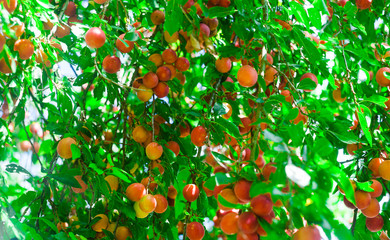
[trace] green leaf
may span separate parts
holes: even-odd
[[[235,204],[228,201],[219,194],[218,195],[218,202],[222,205],[226,207],[232,208],[235,209],[246,209],[247,207],[241,204]]]
[[[314,81],[309,78],[305,78],[303,79],[298,83],[297,88],[297,89],[306,90],[314,90],[317,86],[317,85]]]
[[[313,151],[318,154],[322,157],[323,157],[327,156],[333,152],[333,147],[332,145],[326,138],[322,137],[321,138],[317,138],[314,144],[314,148]]]
[[[374,189],[371,188],[372,182],[373,181],[367,181],[365,182],[356,182],[356,185],[358,190],[362,190],[368,192],[374,192]]]
[[[309,19],[307,15],[306,10],[302,7],[304,6],[294,1],[291,1],[290,4],[291,9],[294,15],[297,19],[297,21],[298,21],[305,24],[307,30],[311,29],[310,28]]]
[[[217,185],[226,184],[235,183],[233,182],[237,181],[228,174],[219,172],[215,174]]]
[[[113,167],[109,169],[112,170],[112,175],[113,175],[124,181],[128,183],[131,183],[136,182],[136,181],[133,176],[130,175],[130,174],[123,170],[116,167]]]
[[[368,98],[365,98],[364,101],[368,101],[376,104],[380,106],[385,108],[386,107],[385,102],[388,101],[388,98],[378,95],[373,95]]]
[[[166,12],[165,15],[166,19],[164,25],[165,30],[171,35],[180,30],[180,24],[177,24],[183,22],[183,16],[184,16],[178,0],[170,0],[172,1],[168,1],[168,4],[166,8]]]
[[[75,176],[70,175],[56,174],[47,174],[46,176],[50,178],[54,179],[63,184],[68,185],[72,187],[78,188],[82,188],[81,187],[79,183],[74,177]]]
[[[372,147],[372,136],[366,119],[365,115],[362,111],[362,110],[363,109],[358,107],[358,116],[359,122],[363,131],[363,132],[371,147]],[[367,109],[365,112],[367,113]]]
[[[293,28],[294,39],[295,39],[302,48],[309,60],[312,64],[314,64],[321,59],[320,55],[317,48],[315,46],[312,42],[307,39],[306,38],[303,33],[296,28]]]
[[[240,135],[238,127],[233,123],[232,122],[225,119],[221,117],[215,120],[215,122],[219,124],[226,129],[226,132],[230,135],[237,139],[241,139],[241,135]]]
[[[52,221],[49,220],[44,217],[36,218],[38,217],[33,217],[30,219],[37,220],[41,220],[50,227],[53,231],[58,232],[58,229],[57,228]]]
[[[233,15],[236,10],[235,9],[233,6],[227,7],[229,8],[216,6],[209,9],[209,16],[207,17],[211,18],[220,17],[224,17],[228,16]]]
[[[77,159],[81,157],[81,152],[78,146],[74,144],[72,144],[71,147],[72,155],[72,159]]]
[[[224,163],[230,163],[234,160],[232,160],[224,155],[216,152],[214,151],[211,152],[211,153],[215,159],[217,161],[223,164]]]

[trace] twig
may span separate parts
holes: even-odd
[[[22,86],[19,97],[17,99],[14,105],[13,109],[9,115],[8,125],[9,124],[11,123],[11,116],[15,113],[16,109],[18,106],[24,94],[24,85],[22,85]]]
[[[351,232],[353,236],[354,234],[354,233],[357,217],[358,210],[357,207],[354,211],[353,220],[351,228]]]
[[[45,168],[42,163],[41,160],[38,155],[36,151],[35,150],[33,143],[30,138],[25,125],[24,121],[22,121],[22,125],[27,136],[28,140],[30,143],[32,147],[33,152],[36,156],[40,164],[43,171],[45,170]]]

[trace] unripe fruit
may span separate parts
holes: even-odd
[[[180,57],[176,60],[175,65],[176,69],[179,71],[183,72],[188,70],[190,66],[189,60],[187,58],[183,57]]]
[[[377,215],[376,217],[372,218],[366,218],[366,226],[368,230],[372,232],[376,232],[380,231],[383,227],[384,225],[384,221],[381,215]]]
[[[157,205],[157,202],[153,195],[149,194],[146,194],[141,198],[139,202],[139,206],[142,211],[146,213],[150,213],[154,211]]]
[[[109,175],[104,178],[105,180],[108,184],[110,188],[110,191],[113,192],[114,190],[117,191],[119,185],[119,181],[117,177],[112,175]]]
[[[168,204],[168,202],[166,198],[162,195],[160,194],[156,194],[158,195],[154,195],[154,197],[157,203],[156,207],[154,211],[157,213],[163,213],[167,210]]]
[[[140,183],[134,183],[130,185],[129,185],[126,190],[126,195],[131,201],[135,201],[136,202],[140,200],[145,194],[146,196],[146,190],[144,185]]]
[[[258,77],[257,73],[255,69],[249,65],[244,65],[238,70],[237,75],[237,79],[240,85],[244,87],[251,87],[255,85],[257,83]]]
[[[166,146],[167,148],[174,152],[175,155],[178,156],[180,152],[180,147],[178,143],[174,141],[169,141]]]
[[[144,75],[143,79],[143,83],[145,87],[149,88],[153,88],[156,87],[159,81],[158,77],[155,73],[151,72],[148,72],[148,73]]]
[[[191,202],[195,201],[198,197],[200,192],[199,193],[199,188],[194,184],[187,184],[183,189],[183,195],[186,200],[190,202]]]
[[[225,73],[229,72],[232,66],[232,64],[230,58],[221,58],[217,60],[216,60],[215,64],[217,71],[221,73]]]
[[[370,204],[371,200],[371,195],[367,192],[360,190],[356,190],[354,196],[355,194],[355,198],[356,206],[357,208],[362,210],[363,209],[367,208]]]
[[[161,156],[163,152],[163,147],[159,144],[156,142],[152,142],[148,144],[146,148],[146,153],[147,157],[151,160],[156,160],[161,157]]]
[[[203,239],[205,232],[204,228],[202,224],[197,222],[192,222],[187,225],[186,234],[186,236],[191,240],[199,240]]]
[[[81,193],[85,192],[88,187],[88,185],[82,180],[82,176],[80,175],[76,175],[78,176],[74,176],[74,177],[78,182],[80,184],[81,188],[78,188],[72,187],[72,190],[76,193]]]
[[[156,66],[157,67],[162,66],[163,64],[163,60],[161,54],[156,53],[151,55],[150,55],[148,59],[149,61],[153,62]]]
[[[158,25],[162,24],[165,20],[165,16],[164,12],[163,12],[159,10],[155,10],[151,15],[151,20],[154,25]]]
[[[220,225],[221,230],[226,234],[228,235],[232,235],[237,233],[238,231],[238,223],[237,223],[239,218],[238,214],[234,212],[229,212],[221,218]]]
[[[147,140],[148,136],[148,131],[142,126],[136,126],[133,130],[132,135],[133,139],[138,143],[143,143]]]
[[[252,182],[246,180],[246,179],[242,179],[238,181],[234,187],[234,192],[237,198],[243,203],[248,203],[251,199],[249,193],[252,183]]]
[[[142,85],[137,89],[136,94],[137,92],[137,96],[141,101],[146,102],[152,97],[153,93],[153,91],[152,90],[148,88],[143,85]]]
[[[293,236],[293,240],[321,240],[321,236],[319,230],[314,226],[306,226],[308,227],[303,227],[298,230]]]
[[[172,74],[170,69],[166,66],[162,66],[158,68],[156,72],[157,75],[159,80],[162,81],[167,81],[171,79]]]
[[[93,226],[92,224],[92,229],[96,232],[101,232],[108,227],[109,223],[109,221],[106,215],[102,214],[99,214],[94,217],[95,218],[101,217],[100,218]]]
[[[378,70],[376,74],[376,80],[380,86],[384,87],[389,86],[390,86],[390,79],[385,76],[384,73],[386,72],[389,77],[390,75],[390,68],[386,67],[383,67]]]
[[[120,38],[116,40],[116,46],[119,51],[123,53],[127,53],[131,51],[134,47],[134,42],[127,40],[124,39],[125,35],[126,34],[122,34],[118,37]],[[123,43],[124,41],[127,45],[127,46]]]
[[[386,180],[389,181],[390,181],[390,160],[386,160],[382,162],[379,166],[378,170],[380,177],[381,177]]]
[[[108,73],[112,74],[116,73],[120,70],[121,66],[121,62],[119,58],[115,56],[106,56],[103,61],[103,69]]]
[[[264,195],[259,195],[251,199],[250,205],[254,213],[259,216],[265,216],[269,214],[272,210],[273,205],[272,201],[268,196]]]
[[[379,214],[380,210],[380,206],[378,200],[376,198],[372,198],[367,208],[361,210],[363,215],[364,215],[369,218],[371,218],[375,217]]]
[[[72,158],[72,156],[71,145],[73,144],[77,146],[77,142],[72,138],[68,137],[60,140],[57,146],[57,152],[59,156],[65,159]]]
[[[206,131],[202,126],[197,126],[199,127],[194,128],[191,133],[191,140],[194,145],[199,147],[203,146],[207,136],[207,132]]]
[[[258,224],[257,216],[252,212],[243,212],[245,213],[241,213],[238,219],[238,227],[243,233],[248,234],[254,233],[256,232],[259,225]]]
[[[140,206],[139,205],[139,201],[137,201],[136,203],[135,201],[134,208],[134,209],[136,213],[136,217],[139,218],[144,218],[148,216],[148,213],[145,212],[141,210]]]
[[[153,88],[153,91],[155,95],[159,98],[163,98],[167,96],[169,93],[169,86],[165,83],[163,82],[159,82],[155,88]]]
[[[104,32],[104,31],[97,27],[92,27],[94,28],[89,29],[86,34],[85,37],[85,41],[88,47],[89,46],[91,48],[99,48],[103,46],[106,40],[106,36]]]
[[[16,41],[14,47],[14,51],[18,51],[19,53],[19,57],[24,60],[31,58],[34,52],[34,46],[30,40],[26,39],[20,39]]]

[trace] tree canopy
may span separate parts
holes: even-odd
[[[90,1],[48,0],[0,0],[0,182],[0,232],[2,239],[254,239],[388,239],[387,232],[390,228],[389,184],[390,178],[390,134],[390,91],[389,2],[384,0],[260,0],[96,0]]]

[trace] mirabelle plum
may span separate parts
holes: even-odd
[[[249,65],[244,65],[238,70],[237,75],[237,79],[240,85],[244,87],[251,87],[255,85],[257,83],[258,77],[257,71],[252,67]]]
[[[134,42],[124,39],[125,35],[126,34],[121,34],[116,41],[116,46],[119,51],[123,53],[129,53],[134,47]],[[126,45],[127,43],[127,47]]]
[[[225,73],[229,72],[232,66],[232,64],[230,58],[221,58],[217,60],[216,60],[215,64],[217,71],[221,73]]]
[[[91,48],[99,48],[103,46],[106,40],[106,36],[103,30],[97,27],[93,27],[88,30],[85,36],[85,41],[88,47],[89,46]]]
[[[248,203],[250,200],[251,199],[249,193],[252,183],[253,182],[248,181],[245,179],[241,179],[235,184],[234,188],[234,192],[237,198],[243,203]]]
[[[16,41],[14,47],[14,51],[18,51],[19,53],[19,57],[24,60],[31,58],[34,52],[34,46],[30,40],[26,39],[20,39]]]
[[[321,240],[321,236],[319,231],[317,227],[313,226],[307,226],[299,229],[293,236],[293,240]]]
[[[380,177],[381,177],[386,180],[389,181],[390,181],[390,160],[386,160],[382,162],[379,166],[378,170]]]
[[[195,201],[198,197],[200,192],[199,193],[199,188],[194,184],[187,184],[183,189],[183,195],[186,200],[190,202],[191,202]]]
[[[180,152],[180,147],[178,143],[174,141],[169,141],[166,146],[167,148],[174,152],[175,155],[178,156]]]
[[[146,148],[146,153],[147,157],[151,160],[156,160],[161,157],[161,156],[163,152],[163,147],[159,144],[156,142],[152,142],[148,144]]]
[[[380,210],[380,206],[378,200],[376,198],[372,198],[367,208],[361,210],[363,215],[364,215],[369,218],[371,218],[375,217],[379,214]]]
[[[148,136],[148,131],[144,128],[146,127],[140,126],[136,126],[133,130],[132,135],[133,139],[138,143],[143,143],[147,140]]]
[[[78,182],[80,184],[81,188],[78,188],[72,187],[72,190],[76,193],[81,193],[85,192],[88,187],[88,185],[82,180],[82,176],[80,175],[76,175],[78,176],[74,176],[74,177]]]
[[[159,82],[158,76],[154,73],[152,72],[148,72],[150,73],[145,74],[143,78],[143,82],[144,86],[148,88],[152,88],[156,87]]]
[[[121,66],[121,62],[119,58],[115,56],[111,56],[107,55],[103,60],[103,64],[102,65],[104,70],[108,73],[112,74],[116,73],[120,70]]]
[[[234,212],[229,212],[221,218],[220,225],[221,230],[226,234],[228,235],[232,235],[237,233],[239,229],[238,228],[238,223],[237,223],[239,218],[238,214]]]
[[[272,200],[267,196],[265,195],[259,195],[251,199],[250,205],[254,213],[259,216],[265,216],[269,214],[272,210],[273,204]]]
[[[108,227],[109,223],[108,217],[106,215],[102,214],[99,214],[95,216],[94,219],[96,218],[100,218],[93,226],[92,224],[92,229],[96,232],[101,232]]]
[[[141,198],[139,202],[139,206],[142,211],[146,213],[150,213],[154,211],[157,205],[157,202],[153,195],[149,194],[146,194]]]
[[[367,208],[370,204],[371,200],[371,195],[367,192],[360,190],[356,190],[354,196],[355,194],[355,198],[356,206],[357,208],[362,210],[363,209]]]
[[[155,198],[157,203],[156,207],[154,211],[157,213],[164,213],[167,209],[168,205],[168,201],[167,200],[163,195],[159,194],[155,195],[154,194],[154,199]]]
[[[205,232],[204,228],[202,224],[197,222],[192,222],[187,225],[186,234],[186,236],[191,240],[201,240],[204,236]]]
[[[72,138],[68,137],[60,140],[57,146],[57,152],[59,156],[65,159],[72,158],[71,144],[72,146],[73,144],[77,146],[77,142]]]
[[[153,88],[153,91],[155,95],[159,98],[163,98],[167,96],[168,96],[169,92],[169,87],[166,83],[162,82],[159,82],[155,88]]]
[[[126,195],[131,201],[135,201],[136,202],[140,200],[145,194],[146,196],[146,190],[144,185],[140,183],[134,183],[130,185],[129,185],[126,190]]]
[[[159,10],[155,10],[151,15],[151,20],[154,25],[158,25],[162,24],[165,20],[165,16],[164,12],[163,12]]]
[[[199,147],[203,146],[207,136],[207,132],[206,129],[201,126],[197,126],[199,127],[194,128],[191,133],[191,140],[194,145]]]

